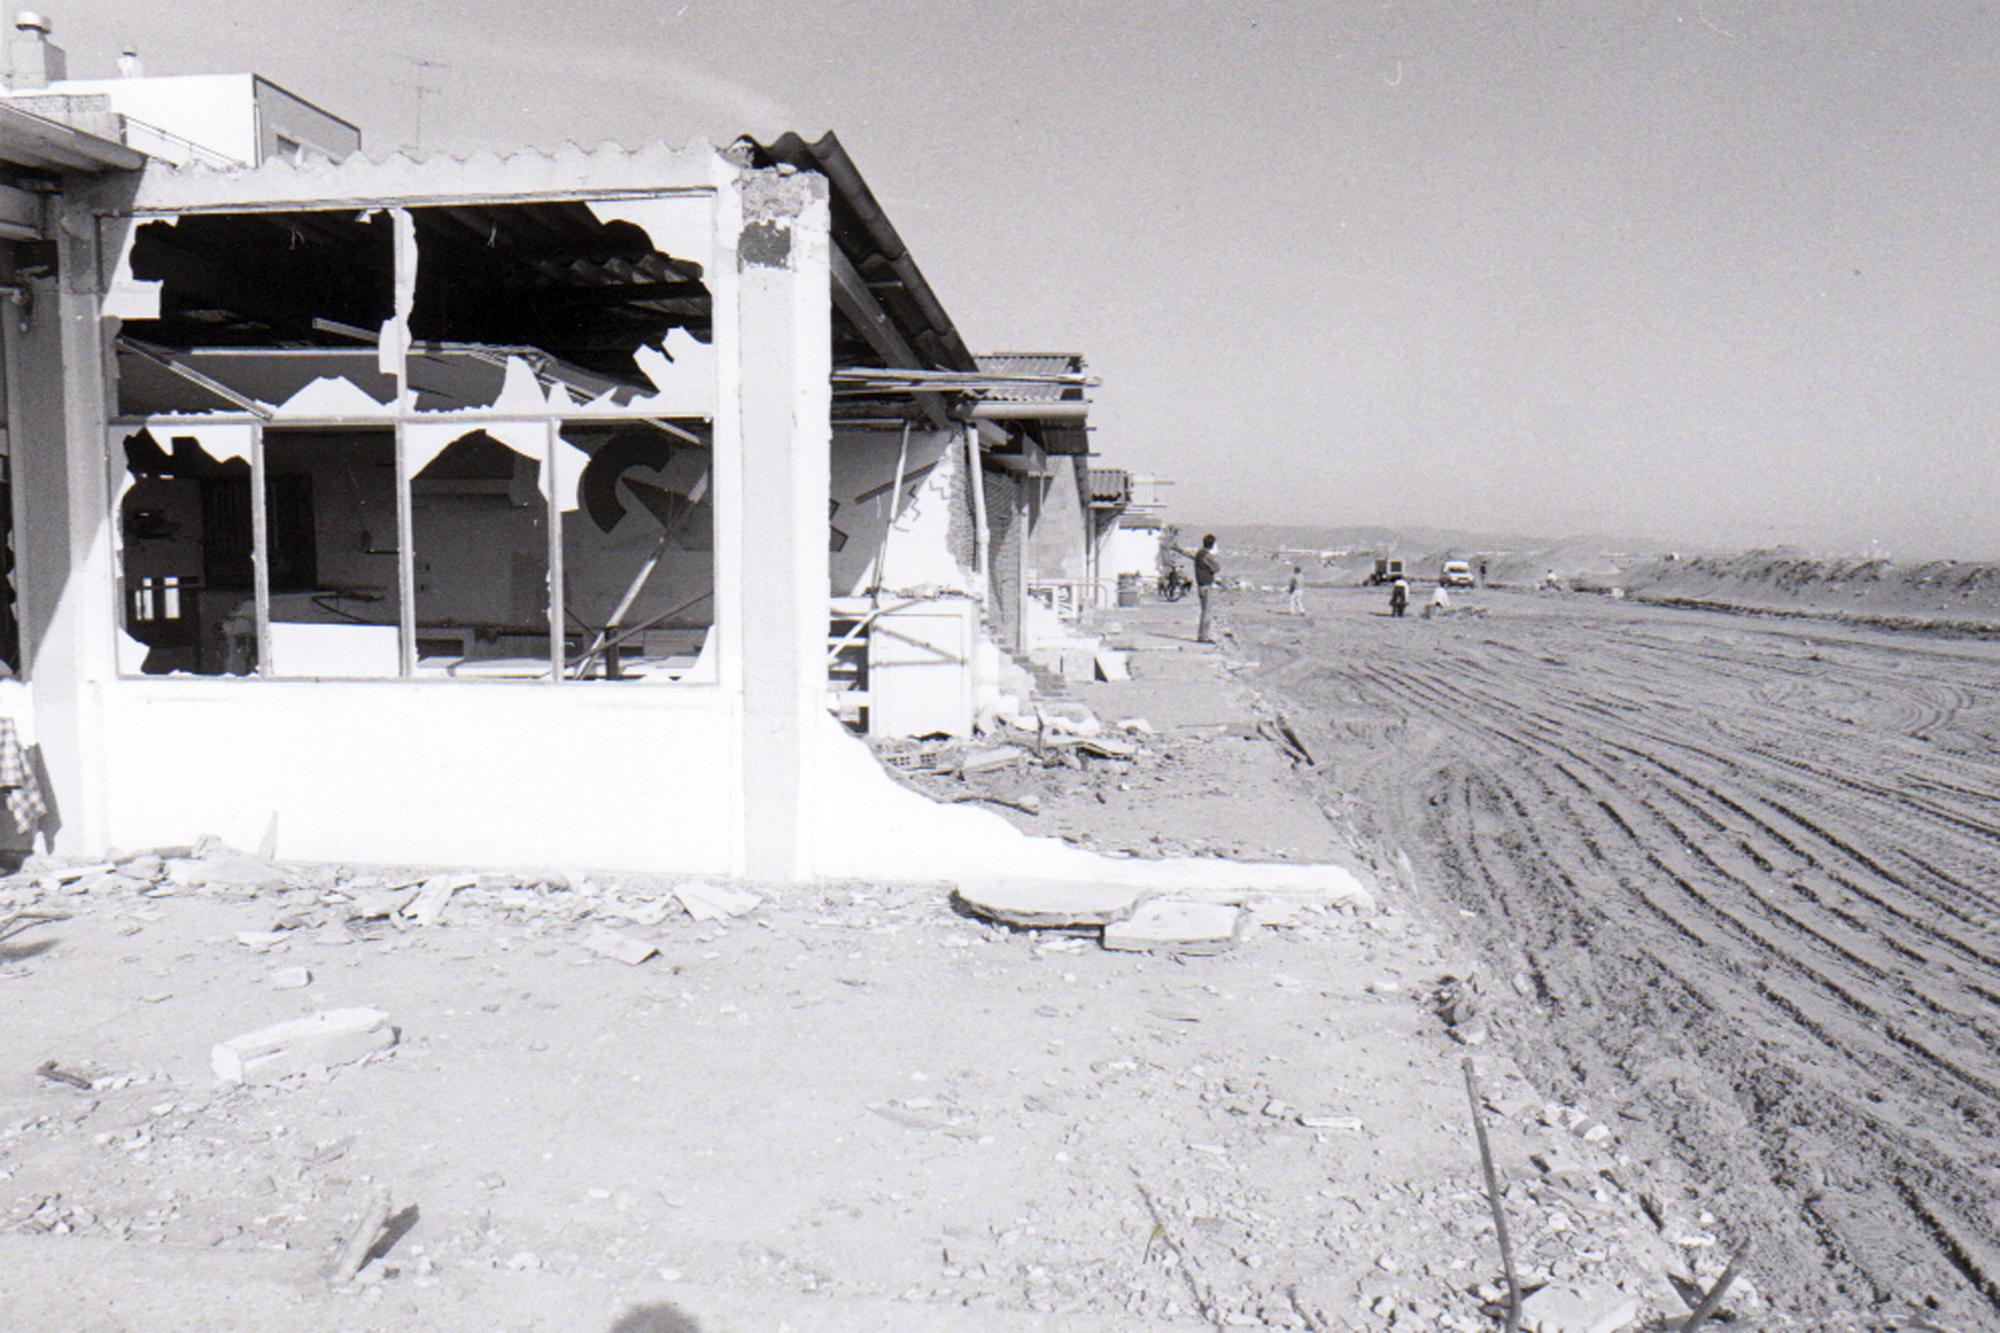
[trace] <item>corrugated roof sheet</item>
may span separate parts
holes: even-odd
[[[975,358],[979,370],[992,373],[1056,375],[1081,372],[1084,364],[1083,355],[1074,353],[1037,353],[1006,352],[980,355]],[[1012,384],[996,386],[984,395],[989,401],[1026,402],[1049,402],[1084,398],[1083,390],[1077,387],[1054,384]]]
[[[375,159],[356,153],[336,162],[315,155],[296,160],[277,154],[255,167],[216,168],[193,162],[170,168],[156,163],[145,172],[132,207],[142,209],[255,206],[333,199],[403,201],[496,194],[556,197],[610,190],[716,189],[738,169],[709,144],[676,147],[657,143],[630,150],[608,141],[591,150],[569,142],[553,150],[521,149],[503,155],[484,150],[463,157],[447,154],[419,155],[400,150]]]
[[[927,368],[973,370],[973,358],[952,321],[864,179],[832,131],[810,143],[795,133],[787,133],[766,146],[747,136],[738,142],[749,145],[756,165],[782,163],[823,176],[831,185],[830,204],[833,238]]]
[[[1130,500],[1131,476],[1128,470],[1113,468],[1091,468],[1088,475],[1090,497],[1093,502],[1124,502]]]

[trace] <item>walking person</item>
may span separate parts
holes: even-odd
[[[1212,623],[1212,598],[1220,561],[1215,554],[1216,538],[1212,533],[1204,536],[1199,550],[1191,552],[1175,545],[1170,549],[1190,559],[1193,566],[1195,587],[1199,604],[1197,642],[1207,644],[1216,642],[1211,635]]]
[[[1303,599],[1303,571],[1301,566],[1294,564],[1287,589],[1288,602],[1287,613],[1303,617],[1307,614]]]
[[[1390,604],[1392,617],[1400,618],[1404,616],[1408,602],[1409,588],[1406,578],[1398,576],[1391,585]]]

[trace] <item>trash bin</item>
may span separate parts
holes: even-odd
[[[1139,576],[1130,572],[1117,575],[1117,588],[1116,599],[1118,607],[1137,607],[1140,601]]]

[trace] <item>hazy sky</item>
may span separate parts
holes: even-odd
[[[152,74],[254,69],[360,124],[375,155],[412,141],[423,69],[422,146],[434,150],[838,131],[974,349],[1082,350],[1102,379],[1094,440],[1109,462],[1177,479],[1173,507],[1187,522],[1426,523],[1511,531],[1652,534],[1664,539],[2000,555],[2000,18],[1993,4],[1578,0],[1574,3],[893,3],[561,0],[409,3],[48,0],[74,75],[108,73],[121,43],[137,42]]]

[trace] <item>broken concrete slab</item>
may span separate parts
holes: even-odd
[[[434,876],[425,880],[413,898],[401,907],[402,914],[421,927],[432,927],[441,919],[453,893],[462,888],[469,887],[476,882],[476,876],[467,875],[458,877]]]
[[[317,1013],[309,1017],[280,1023],[222,1042],[213,1048],[211,1062],[218,1080],[265,1085],[310,1070],[354,1062],[396,1044],[397,1034],[383,1011],[367,1008],[352,1008]]]
[[[291,873],[271,862],[246,854],[229,854],[210,859],[177,860],[169,864],[168,870],[173,879],[191,887],[260,891],[272,890],[288,886],[292,881]]]
[[[689,915],[697,921],[706,921],[743,915],[754,909],[761,900],[756,894],[698,881],[676,886],[673,892]]]
[[[1521,1327],[1531,1333],[1614,1333],[1636,1323],[1639,1317],[1638,1300],[1610,1287],[1575,1288],[1551,1285],[1536,1291],[1523,1302]]]
[[[400,913],[422,889],[421,881],[381,888],[351,887],[347,889],[353,901],[348,911],[349,919],[364,920],[389,918]]]
[[[1231,905],[1170,898],[1155,898],[1138,905],[1128,919],[1106,925],[1103,937],[1104,948],[1118,951],[1169,952],[1192,954],[1217,953],[1233,948],[1240,940],[1248,918],[1241,909]]]
[[[600,925],[593,928],[585,937],[583,945],[591,951],[631,966],[637,966],[658,953],[657,947],[651,943],[623,934]]]
[[[962,775],[990,771],[1012,766],[1024,762],[1027,757],[1027,751],[1018,746],[1003,745],[991,748],[966,750],[958,758],[954,768]]]
[[[961,884],[953,890],[954,900],[968,911],[985,918],[1015,927],[1103,926],[1130,918],[1143,895],[1130,886],[1104,883],[1025,879],[1007,879]]]
[[[1122,759],[1133,759],[1139,754],[1139,748],[1135,743],[1108,736],[1098,735],[1094,736],[1067,736],[1055,738],[1049,743],[1052,748],[1073,748],[1105,758]]]
[[[272,989],[279,990],[301,989],[310,985],[312,978],[310,971],[304,967],[292,967],[275,970],[271,975],[269,983]]]

